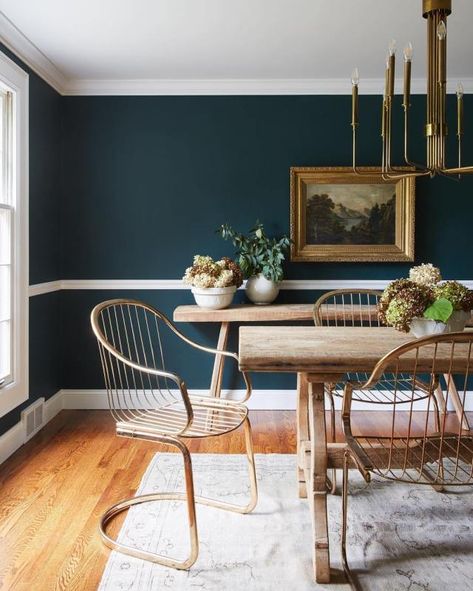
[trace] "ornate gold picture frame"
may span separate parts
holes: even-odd
[[[414,261],[415,187],[415,179],[411,177],[398,180],[383,180],[380,169],[376,167],[359,168],[363,176],[356,175],[350,167],[317,168],[313,167],[291,167],[290,174],[291,258],[295,262],[391,262]]]

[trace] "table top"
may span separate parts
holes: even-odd
[[[397,331],[392,328],[333,327],[263,326],[247,327],[240,327],[239,344],[240,369],[247,371],[274,372],[295,372],[320,373],[371,372],[376,364],[383,356],[396,347],[413,340],[412,336]],[[425,357],[419,359],[417,368],[428,367],[432,360],[432,346],[430,351],[424,351]],[[437,358],[437,372],[448,371],[449,353],[443,362]],[[411,359],[405,358],[403,366],[399,368],[403,371],[412,370],[414,355]],[[456,350],[461,357],[461,350],[467,345],[457,345]]]

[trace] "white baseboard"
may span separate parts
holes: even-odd
[[[250,410],[296,410],[296,390],[280,390],[258,389],[253,391],[251,396],[246,404]],[[105,389],[85,389],[81,390],[71,389],[62,390],[63,396],[63,409],[109,409],[107,395]],[[354,402],[352,406],[353,410],[370,411],[377,411],[390,409],[390,404],[380,408],[379,404]],[[222,390],[222,397],[237,400],[242,399],[245,394],[245,390]],[[465,411],[473,411],[473,391],[467,393],[467,398],[465,406]],[[147,406],[145,396],[138,398],[137,408],[143,408]],[[208,390],[191,390],[191,394],[202,396],[208,395]],[[416,406],[416,410],[421,411],[427,409],[427,402],[420,401]],[[341,397],[335,397],[335,406],[337,410],[341,410],[342,401]],[[455,410],[449,400],[449,410]]]
[[[102,389],[62,389],[44,402],[44,426],[63,409],[74,410],[109,410],[106,391]],[[247,406],[252,410],[296,410],[296,390],[277,390],[261,389],[254,390]],[[26,442],[24,427],[21,421],[0,437],[0,464],[3,462]],[[354,403],[353,410],[379,411],[381,405],[360,403]],[[236,399],[242,399],[245,390],[224,391],[221,396]],[[467,393],[467,402],[465,406],[465,411],[473,411],[473,391]],[[208,390],[193,390],[192,393],[198,395],[206,395]],[[341,406],[341,398],[335,398],[335,405],[338,411]],[[419,405],[418,410],[423,410],[423,406]],[[449,411],[454,409],[449,403]]]
[[[26,443],[26,438],[24,424],[20,421],[0,437],[0,465],[9,457],[23,445]],[[57,393],[44,402],[43,427],[63,409],[63,391],[59,390]]]
[[[254,390],[249,400],[246,404],[252,410],[295,410],[296,406],[296,394],[295,390]],[[63,397],[63,409],[109,409],[106,391],[102,389],[93,390],[89,389],[78,390],[72,389],[62,389]],[[221,397],[228,397],[236,400],[244,398],[245,390],[235,390],[231,392],[224,390]],[[208,390],[192,390],[191,393],[200,396],[204,396],[208,394]],[[146,401],[143,397],[142,407],[146,407]]]

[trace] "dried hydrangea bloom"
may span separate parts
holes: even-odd
[[[411,268],[409,274],[410,280],[416,283],[427,286],[432,287],[439,283],[442,279],[440,269],[434,266],[430,263],[426,263]]]
[[[233,274],[231,270],[223,269],[220,274],[218,278],[215,280],[214,287],[218,287],[221,288],[231,286],[233,283]]]
[[[383,293],[378,302],[378,316],[382,324],[388,325],[389,323],[386,318],[386,312],[392,299],[401,291],[408,288],[418,287],[417,284],[407,279],[398,279],[391,282],[386,288]]]
[[[233,261],[227,257],[224,257],[220,260],[216,262],[209,256],[195,255],[192,267],[188,267],[185,272],[183,279],[184,283],[200,288],[225,287],[233,285],[238,287],[242,284],[243,278],[240,267]]]
[[[435,287],[434,291],[436,298],[445,298],[450,302],[455,310],[462,310],[469,311],[473,308],[470,306],[473,300],[470,292],[467,287],[456,281],[447,281]]]
[[[430,303],[425,291],[421,289],[408,287],[398,293],[390,302],[385,313],[386,323],[403,332],[408,332],[413,318],[418,317],[422,317],[426,308]]]

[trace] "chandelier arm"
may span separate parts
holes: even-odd
[[[404,109],[404,160],[406,165],[414,168],[424,172],[428,172],[429,170],[426,165],[421,164],[411,161],[408,154],[409,149],[409,143],[408,139],[409,133],[409,106],[405,106]]]
[[[453,175],[458,174],[456,175],[465,174],[473,174],[473,166],[463,166],[465,167],[461,167],[445,168],[440,170],[439,172],[443,173],[446,175]]]

